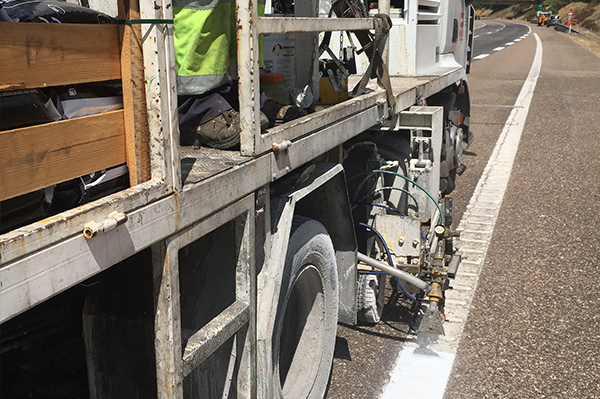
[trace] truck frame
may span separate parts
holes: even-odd
[[[385,270],[385,260],[409,297],[416,296],[414,314],[426,315],[420,330],[439,332],[445,287],[461,260],[452,243],[451,196],[464,145],[473,138],[469,130],[470,106],[467,79],[473,43],[473,12],[462,0],[407,0],[390,11],[390,3],[379,1],[379,14],[349,18],[320,16],[317,0],[295,1],[295,16],[258,16],[258,2],[237,0],[238,79],[241,144],[238,151],[179,146],[173,39],[173,3],[167,0],[118,1],[120,25],[43,24],[0,22],[0,91],[11,91],[119,79],[123,88],[123,110],[0,132],[0,196],[3,201],[102,169],[126,163],[132,187],[0,235],[0,397],[78,397],[84,391],[92,398],[180,398],[184,397],[291,398],[322,398],[329,380],[337,322],[378,321],[386,280],[374,270]],[[389,63],[377,66],[380,85],[372,78],[363,94],[264,131],[260,130],[259,35],[293,33],[296,39],[296,81],[318,93],[320,32],[375,32],[388,20],[380,15],[392,15],[384,51],[372,50]],[[47,137],[41,144],[32,137]],[[361,78],[350,76],[350,85]]]

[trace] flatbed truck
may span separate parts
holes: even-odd
[[[241,148],[224,150],[179,145],[172,18],[174,2],[131,0],[118,4],[119,25],[0,22],[0,90],[8,92],[112,80],[122,81],[123,109],[0,132],[0,194],[2,202],[117,165],[127,165],[130,187],[0,235],[0,396],[8,398],[205,398],[323,398],[329,380],[337,323],[378,322],[387,284],[382,269],[394,276],[393,289],[414,300],[414,317],[422,316],[421,331],[439,333],[443,317],[444,291],[461,258],[452,243],[451,192],[461,167],[462,148],[472,139],[469,129],[470,103],[466,75],[471,65],[473,10],[461,0],[407,0],[392,7],[380,0],[378,14],[319,16],[318,1],[296,1],[294,15],[258,15],[258,2],[237,0],[238,77]],[[295,34],[295,76],[299,87],[309,86],[318,99],[319,67],[319,39],[325,32],[344,32],[341,46],[348,46],[346,32],[359,32],[375,41],[382,32],[382,44],[364,44],[369,57],[385,61],[369,69],[369,59],[359,61],[358,71],[376,71],[379,79],[370,79],[362,94],[261,132],[259,122],[260,34]],[[361,79],[350,75],[349,87]]]

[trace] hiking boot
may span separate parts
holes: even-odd
[[[201,145],[219,149],[229,149],[240,144],[240,130],[239,113],[234,110],[228,110],[209,121],[202,124],[196,128],[185,125],[180,125],[180,141],[182,145],[193,145],[195,149],[199,149]],[[269,126],[269,120],[261,111],[260,120],[261,129],[267,129]]]
[[[198,143],[194,144],[195,148],[198,144],[218,149],[227,149],[238,145],[240,141],[240,134],[239,113],[234,110],[227,110],[213,119],[198,126],[196,130],[197,138]]]

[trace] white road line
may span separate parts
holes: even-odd
[[[497,47],[492,50],[494,51],[499,51],[504,49],[506,47]]]
[[[509,42],[504,45],[506,46],[510,46],[516,43],[514,42]]]
[[[465,213],[457,229],[462,232],[475,216],[479,222],[482,216],[486,217],[491,224],[487,226],[487,231],[477,231],[477,241],[467,240],[458,242],[467,258],[465,266],[469,271],[460,268],[452,286],[461,287],[465,291],[474,292],[481,272],[498,215],[500,206],[492,208],[485,205],[490,202],[489,198],[495,199],[504,196],[539,74],[542,62],[542,43],[538,35],[534,34],[537,45],[533,63],[509,117],[478,183]],[[442,399],[472,302],[473,294],[461,296],[446,304],[446,312],[449,318],[444,326],[446,335],[442,337],[428,337],[421,333],[417,339],[408,340],[398,359],[381,399],[398,399],[402,398],[427,399]]]
[[[514,40],[516,42],[522,41],[521,40],[523,39],[519,38]]]
[[[479,55],[475,57],[472,58],[475,60],[477,60],[485,58],[489,56],[491,54],[482,54],[480,55]]]
[[[487,32],[488,35],[494,33],[492,32]]]
[[[476,35],[472,38],[478,38],[479,36],[480,35]]]

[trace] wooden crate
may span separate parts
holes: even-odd
[[[123,86],[123,99],[124,109],[100,114],[0,132],[0,200],[8,199],[100,170],[125,163],[129,166],[131,186],[150,179],[148,134],[141,50],[141,41],[135,27],[112,25],[23,23],[1,22],[0,27],[0,91],[29,89],[121,79]]]

